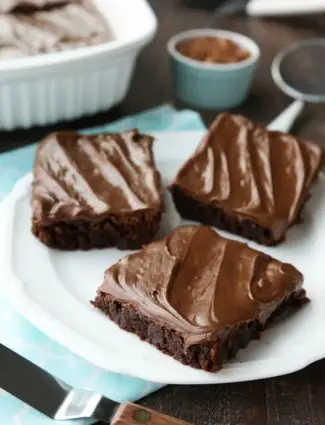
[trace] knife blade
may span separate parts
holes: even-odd
[[[63,382],[33,363],[29,361],[0,343],[0,388],[6,391],[38,411],[55,420],[62,420],[86,418],[92,418],[116,425],[136,425],[140,424],[155,425],[191,425],[185,422],[132,403],[119,404],[98,393],[85,390],[75,389]]]
[[[315,14],[325,12],[325,7],[324,0],[294,0],[296,1],[288,0],[271,0],[273,1],[265,0],[228,0],[215,10],[218,16],[226,16],[235,14],[244,13],[250,16],[260,17],[275,16],[290,16],[306,14]]]

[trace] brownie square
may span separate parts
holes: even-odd
[[[38,147],[34,169],[34,177],[32,193],[32,232],[47,246],[64,250],[88,249],[115,246],[121,249],[136,249],[151,241],[159,229],[163,205],[160,176],[155,166],[152,149],[153,139],[149,136],[140,134],[136,129],[122,134],[109,133],[93,136],[87,136],[72,132],[60,132],[49,135]]]
[[[122,328],[137,335],[143,340],[152,344],[160,350],[187,365],[208,371],[218,371],[226,360],[234,356],[240,348],[246,347],[250,340],[258,338],[271,319],[282,312],[301,305],[308,300],[302,287],[303,275],[292,266],[281,262],[250,248],[246,244],[222,238],[212,228],[204,226],[180,226],[164,239],[150,243],[141,251],[130,255],[119,261],[105,272],[104,282],[99,288],[93,304],[108,316]]]
[[[283,241],[288,228],[299,220],[302,208],[308,197],[310,188],[320,168],[322,156],[322,149],[313,142],[299,139],[281,132],[269,131],[265,128],[254,124],[244,117],[225,113],[218,116],[193,154],[181,168],[169,188],[178,211],[183,218],[196,221],[222,229],[266,245],[275,245]]]

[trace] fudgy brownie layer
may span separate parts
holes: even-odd
[[[228,215],[220,208],[202,203],[187,194],[177,186],[172,186],[170,189],[176,209],[184,219],[195,221],[206,225],[210,225],[222,230],[228,231],[239,236],[252,240],[262,245],[273,246],[280,244],[285,239],[285,235],[278,239],[277,240],[273,238],[269,229],[260,226],[251,220]],[[306,201],[308,200],[309,196],[307,196],[301,207],[300,213],[298,215],[296,221],[292,225],[301,221],[301,212]]]
[[[274,131],[268,131],[265,127],[255,124],[243,116],[225,113],[218,115],[193,153],[179,170],[170,187],[178,187],[183,194],[176,193],[179,198],[178,207],[184,217],[197,220],[202,223],[209,224],[267,245],[275,245],[283,241],[289,228],[297,223],[302,206],[320,169],[323,153],[321,148],[313,142],[297,138],[285,133]],[[196,202],[191,202],[185,196],[194,198]],[[205,204],[199,210],[197,203]],[[196,209],[192,212],[188,212],[188,207]]]
[[[123,133],[106,133],[85,136],[72,131],[52,133],[43,140],[38,147],[34,167],[34,174],[32,196],[32,231],[45,245],[64,250],[87,249],[114,246],[123,249],[136,249],[151,241],[158,231],[163,207],[163,201],[160,175],[155,165],[152,148],[154,140],[151,136],[140,134],[136,128]]]
[[[261,333],[270,322],[276,317],[283,313],[299,307],[308,301],[304,290],[300,290],[283,301],[273,313],[265,325],[261,324],[258,320],[247,322],[232,326],[222,332],[222,334],[214,341],[193,345],[186,349],[182,336],[174,330],[165,326],[161,326],[140,313],[137,309],[128,303],[123,303],[115,299],[111,295],[101,292],[98,293],[93,305],[110,317],[120,328],[135,334],[142,340],[149,342],[165,353],[173,357],[182,363],[189,366],[211,372],[216,372],[221,369],[223,363],[235,356],[239,349],[246,347],[251,340],[259,338]]]
[[[137,213],[129,216],[125,215],[110,215],[100,222],[74,221],[73,223],[63,222],[47,225],[33,223],[32,227],[32,231],[36,237],[49,247],[64,250],[88,250],[94,248],[102,248],[114,246],[120,249],[139,249],[144,245],[151,241],[159,229],[161,218],[161,211],[145,211],[142,213]]]

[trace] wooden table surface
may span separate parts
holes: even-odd
[[[4,151],[33,142],[55,128],[78,128],[105,123],[126,115],[150,108],[162,103],[173,101],[170,84],[166,45],[168,38],[175,33],[186,29],[202,27],[226,28],[246,34],[258,42],[262,52],[261,63],[249,99],[238,110],[254,120],[266,123],[279,113],[290,101],[278,89],[271,80],[269,69],[273,57],[282,48],[297,40],[318,36],[325,36],[325,16],[289,19],[272,19],[264,20],[241,17],[221,19],[209,11],[186,9],[180,0],[151,0],[152,6],[158,17],[159,23],[158,33],[153,43],[143,51],[140,56],[131,89],[123,104],[111,111],[97,116],[54,127],[9,133],[0,132],[0,150]],[[325,425],[325,361],[321,361],[303,370],[289,376],[260,381],[227,385],[203,386],[169,386],[146,398],[144,403],[152,408],[166,412],[198,425]],[[294,129],[295,133],[322,143],[325,133],[325,106],[314,105],[307,107]],[[209,124],[216,113],[201,111],[205,122]]]

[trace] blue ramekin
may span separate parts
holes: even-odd
[[[233,108],[240,105],[246,99],[253,80],[260,56],[260,50],[257,44],[251,39],[241,34],[229,31],[213,29],[194,29],[174,35],[168,42],[167,47],[171,61],[171,68],[173,84],[175,93],[179,99],[190,106],[205,109],[225,110]],[[223,64],[207,63],[194,60],[184,56],[176,49],[177,45],[183,41],[197,38],[203,36],[211,36],[230,39],[249,51],[251,55],[248,59],[241,62],[229,64]]]

